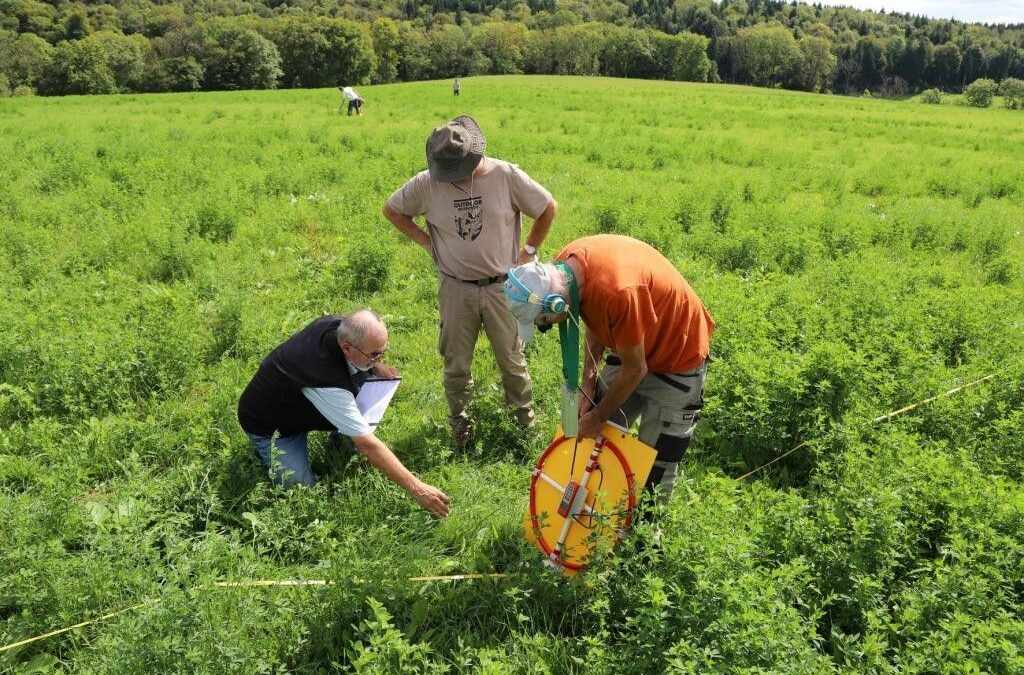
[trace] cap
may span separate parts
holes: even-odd
[[[543,299],[551,293],[553,282],[547,268],[536,262],[531,262],[509,270],[504,286],[504,290],[507,306],[518,322],[518,335],[523,342],[528,342],[532,337],[536,329],[535,320],[544,311]]]

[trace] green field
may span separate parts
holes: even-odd
[[[1023,672],[1024,656],[1024,119],[1015,111],[845,98],[750,88],[590,78],[465,78],[461,98],[453,102],[448,81],[366,87],[364,117],[338,116],[335,90],[0,100],[0,646],[150,600],[143,608],[0,654],[0,672],[552,672],[865,672]],[[531,466],[555,428],[560,367],[552,334],[529,345],[540,431],[525,437],[508,422],[485,337],[476,360],[478,443],[464,455],[450,451],[437,342],[436,273],[424,251],[401,238],[379,213],[389,193],[425,164],[423,144],[430,129],[458,113],[474,114],[488,137],[490,155],[516,162],[552,191],[561,208],[542,255],[585,233],[618,232],[647,240],[676,263],[717,319],[705,414],[664,522],[663,554],[648,557],[649,531],[572,583],[543,570],[520,530]],[[406,378],[379,434],[413,470],[453,496],[452,516],[435,522],[364,462],[327,457],[325,438],[314,439],[316,489],[272,489],[235,419],[236,399],[266,352],[317,315],[374,307],[391,326],[390,357]],[[328,579],[334,585],[298,588],[212,588],[215,580]],[[876,425],[871,419],[993,373],[994,378]],[[498,571],[510,577],[450,583],[408,582],[410,576]],[[799,450],[742,482],[738,477],[806,441]]]

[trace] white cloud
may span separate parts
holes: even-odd
[[[935,18],[954,18],[961,21],[970,22],[999,23],[1013,23],[1024,24],[1024,0],[993,1],[989,0],[864,0],[823,0],[823,4],[837,6],[851,6],[861,9],[885,10],[891,12],[907,13]]]

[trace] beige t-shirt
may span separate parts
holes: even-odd
[[[538,217],[552,200],[551,193],[513,164],[485,156],[479,175],[454,183],[443,183],[431,179],[427,170],[419,173],[391,195],[387,203],[394,211],[412,217],[425,216],[431,241],[431,254],[442,273],[463,280],[476,280],[504,274],[516,263],[520,242],[523,213],[532,218]]]

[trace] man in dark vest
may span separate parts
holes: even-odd
[[[377,468],[435,517],[444,518],[449,512],[449,497],[438,489],[422,481],[409,471],[385,444],[377,438],[357,407],[355,397],[370,373],[384,377],[395,377],[398,371],[380,362],[387,348],[388,332],[381,319],[371,310],[362,310],[346,316],[326,316],[314,321],[280,345],[265,358],[240,398],[237,416],[265,466],[273,469],[273,482],[283,485],[301,484],[311,486],[318,480],[308,461],[307,433],[316,430],[333,431],[351,437],[356,448]]]

